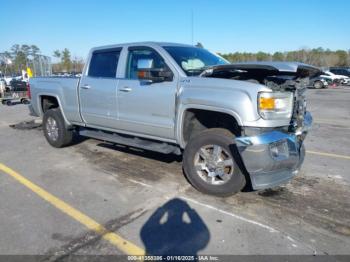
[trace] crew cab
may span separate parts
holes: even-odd
[[[190,183],[199,191],[218,196],[228,196],[240,191],[246,184],[256,190],[272,187],[288,181],[297,174],[303,161],[305,153],[303,142],[312,122],[312,117],[306,110],[305,90],[308,84],[308,78],[319,73],[317,68],[301,63],[270,62],[231,64],[219,56],[204,49],[188,45],[169,43],[143,42],[99,47],[91,49],[81,77],[47,77],[30,79],[31,102],[30,109],[32,114],[43,117],[43,131],[48,143],[57,148],[69,145],[72,141],[75,134],[111,142],[163,153],[183,155],[183,170]]]

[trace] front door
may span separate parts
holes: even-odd
[[[145,61],[149,61],[151,67],[159,69],[168,68],[163,58],[153,49],[146,47],[133,47],[129,49],[126,66],[125,78],[119,80],[117,93],[118,101],[119,125],[122,129],[127,131],[170,139],[174,139],[175,107],[175,97],[177,85],[176,80],[160,82],[148,82],[138,79],[138,67],[140,60]]]

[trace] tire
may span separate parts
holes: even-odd
[[[324,87],[324,84],[320,81],[315,81],[313,86],[314,86],[315,89],[320,89]]]
[[[46,139],[51,146],[58,148],[64,147],[72,143],[73,139],[73,132],[72,130],[68,130],[65,124],[65,122],[61,112],[59,108],[55,108],[47,111],[45,113],[43,117],[43,131]]]
[[[11,106],[12,105],[12,101],[10,100],[6,100],[6,104],[7,106]]]
[[[213,128],[202,132],[193,138],[188,142],[183,155],[183,169],[186,176],[189,181],[197,190],[206,194],[223,197],[233,195],[242,190],[246,183],[245,175],[243,175],[237,162],[240,156],[237,150],[231,150],[234,145],[234,140],[235,136],[227,130],[219,128]],[[220,147],[222,150],[219,155],[221,160],[213,163],[215,148]],[[211,160],[207,161],[202,157],[204,149],[205,155],[208,156],[208,152]],[[215,182],[209,173],[213,174],[222,173],[222,177],[219,175],[214,178]],[[224,165],[226,161],[230,163],[232,159],[232,168]],[[207,166],[206,162],[210,163]]]
[[[29,104],[29,100],[25,98],[24,98],[20,100],[21,103],[27,105],[25,104]]]

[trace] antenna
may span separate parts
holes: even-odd
[[[191,10],[191,37],[192,45],[194,45],[194,13],[192,8]]]

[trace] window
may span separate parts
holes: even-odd
[[[199,75],[201,73],[208,67],[218,65],[228,64],[229,62],[221,57],[210,52],[202,48],[191,47],[177,46],[165,46],[164,48],[176,62],[185,72],[189,76]]]
[[[166,66],[165,62],[161,56],[155,51],[149,48],[140,48],[138,49],[133,49],[129,50],[129,51],[126,74],[126,78],[131,79],[138,79],[138,69],[139,60],[145,60],[152,61],[151,65],[150,63],[150,68],[157,69],[165,68]]]
[[[120,50],[114,50],[112,51],[95,51],[92,56],[89,68],[88,75],[94,77],[116,78],[116,74],[118,61],[119,60]]]

